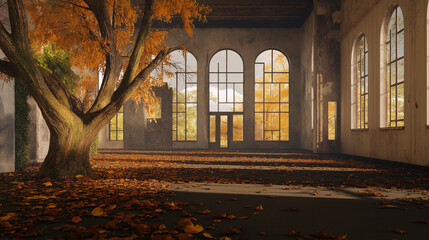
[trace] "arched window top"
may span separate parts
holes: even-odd
[[[231,73],[236,72],[242,73],[243,71],[243,61],[240,55],[236,52],[232,50],[227,49],[225,50],[221,50],[214,54],[210,62],[210,72],[218,72],[222,73],[227,72]]]
[[[267,50],[266,50],[258,55],[256,59],[256,63],[263,63],[265,67],[265,71],[272,72],[289,72],[289,62],[286,56],[281,52],[277,50],[271,49]]]
[[[398,32],[404,29],[404,19],[402,10],[400,6],[396,6],[393,10],[390,16],[389,23],[389,33],[390,31],[394,31]],[[389,34],[388,39],[388,41],[391,37]]]

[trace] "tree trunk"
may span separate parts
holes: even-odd
[[[92,175],[92,169],[89,161],[90,153],[90,147],[97,133],[95,129],[89,132],[81,131],[77,130],[83,128],[72,126],[66,130],[56,134],[50,126],[51,135],[50,133],[50,144],[48,153],[39,171],[39,177],[45,178],[60,179],[71,177],[78,175]]]

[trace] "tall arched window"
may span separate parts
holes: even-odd
[[[397,5],[393,10],[390,16],[387,27],[387,31],[383,32],[386,34],[384,46],[385,52],[385,76],[384,83],[386,87],[382,87],[382,91],[385,90],[385,98],[383,102],[386,104],[385,111],[385,116],[386,123],[381,125],[388,127],[404,127],[404,96],[405,98],[404,89],[404,43],[405,35],[404,20],[401,8]]]
[[[352,59],[352,87],[351,92],[352,114],[352,128],[359,129],[364,129],[368,128],[368,86],[369,88],[368,79],[368,47],[366,37],[363,33],[357,39],[353,48]]]
[[[255,141],[289,141],[289,62],[285,55],[279,51],[271,49],[260,53],[255,62]]]
[[[210,62],[209,73],[209,101],[210,123],[210,134],[209,141],[218,147],[227,147],[231,146],[230,141],[235,142],[243,141],[243,98],[244,94],[243,87],[244,78],[243,69],[243,63],[242,59],[238,53],[232,50],[222,50],[214,54]]]
[[[193,54],[189,52],[184,53],[182,50],[177,50],[170,53],[169,60],[169,65],[163,66],[164,74],[164,81],[168,83],[173,90],[172,111],[172,141],[197,141],[197,61]]]

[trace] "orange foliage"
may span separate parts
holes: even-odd
[[[57,48],[70,52],[73,69],[81,76],[79,85],[82,89],[78,96],[86,105],[92,102],[98,79],[98,72],[104,72],[105,56],[109,51],[109,44],[115,44],[123,58],[122,65],[124,72],[133,46],[136,25],[139,15],[143,14],[139,6],[133,6],[129,0],[101,0],[107,3],[109,16],[114,22],[114,28],[116,39],[115,43],[109,42],[103,38],[96,17],[89,9],[84,0],[59,0],[55,1],[43,0],[25,0],[26,9],[31,17],[32,27],[29,34],[34,50],[39,51],[49,43],[56,43]],[[205,21],[204,15],[209,11],[209,7],[199,4],[194,0],[155,0],[154,19],[165,22],[171,22],[173,15],[180,15],[184,29],[188,35],[192,36],[194,27],[193,20]],[[141,70],[148,65],[159,52],[167,47],[165,42],[167,35],[166,31],[153,30],[149,33],[148,40],[145,44],[139,68]],[[132,97],[136,102],[145,101],[147,106],[157,101],[150,89],[151,86],[159,86],[163,81],[152,76],[144,82]],[[117,87],[122,79],[117,79]]]

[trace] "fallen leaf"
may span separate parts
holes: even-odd
[[[116,204],[112,205],[111,205],[104,210],[109,211],[110,211],[116,208]]]
[[[78,223],[82,221],[82,219],[78,216],[74,216],[71,221],[74,223]]]
[[[286,235],[291,236],[300,236],[301,234],[301,232],[299,231],[292,230]]]
[[[197,224],[198,225],[191,224],[189,225],[187,225],[183,228],[184,232],[193,234],[197,234],[203,231],[205,229],[202,226]]]
[[[260,232],[259,235],[262,236],[266,236],[269,235],[265,232]]]
[[[209,233],[203,233],[203,236],[206,238],[213,239],[213,236]]]
[[[103,216],[104,212],[102,208],[98,207],[97,207],[93,209],[91,213],[92,216]]]
[[[15,213],[9,212],[11,213],[8,213],[4,216],[0,217],[0,221],[7,221],[14,216],[15,216]]]
[[[399,228],[400,227],[395,227],[394,232],[400,234],[405,234],[406,232],[406,231]]]
[[[256,210],[260,211],[264,210],[263,209],[262,205],[260,205],[256,207]]]
[[[227,237],[222,237],[218,240],[233,240],[231,238]]]
[[[42,184],[47,187],[52,186],[52,183],[50,182],[46,182]]]
[[[200,214],[208,214],[212,212],[208,209],[203,209],[205,210],[201,210],[196,213]]]
[[[83,178],[84,176],[80,174],[75,176],[77,178]]]

